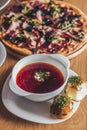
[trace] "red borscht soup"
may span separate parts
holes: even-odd
[[[45,93],[53,91],[59,88],[64,82],[64,77],[62,73],[59,69],[52,65],[47,63],[43,63],[41,62],[39,63],[33,63],[26,66],[19,71],[16,78],[16,82],[19,87],[24,90],[32,93]]]

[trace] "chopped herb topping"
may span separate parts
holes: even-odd
[[[53,18],[57,16],[56,15],[60,12],[61,12],[61,8],[59,7],[51,1],[50,4],[50,6],[53,10],[52,14]]]
[[[52,38],[50,37],[46,40],[49,42],[51,42],[55,40],[61,41],[65,41],[67,39],[60,37],[54,37]]]
[[[54,8],[55,11],[60,12],[60,8],[57,8],[59,7],[54,4],[52,4],[51,7]]]
[[[73,23],[67,22],[65,22],[62,26],[62,30],[64,30],[68,28],[73,26]]]
[[[47,78],[48,80],[49,75],[50,77],[50,72],[47,72],[43,70],[40,71],[35,73],[34,77],[37,81],[42,82],[44,82]]]
[[[17,20],[17,18],[18,17],[14,16],[10,19],[13,21]]]
[[[81,77],[79,76],[71,76],[68,80],[68,82],[73,83],[71,82],[75,82],[81,84],[82,82]]]
[[[22,4],[20,6],[23,10],[25,6],[26,5]]]
[[[36,19],[31,19],[33,20],[29,21],[29,24],[33,26],[37,24],[38,22],[38,20]]]
[[[59,106],[62,107],[60,106],[65,106],[67,104],[71,101],[70,97],[69,97],[65,95],[61,95],[57,97],[59,98],[56,99],[55,105]]]
[[[29,11],[29,9],[25,7],[24,6],[24,10],[23,8],[24,13],[28,13]]]
[[[65,38],[59,37],[54,37],[53,39],[52,37],[52,42],[54,40],[65,41]]]

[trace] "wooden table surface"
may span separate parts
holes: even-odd
[[[6,109],[3,105],[2,101],[1,100],[1,95],[0,97],[0,130],[87,130],[87,97],[86,97],[82,100],[80,105],[78,109],[74,115],[69,119],[66,121],[62,123],[46,125],[44,124],[35,123],[24,120],[17,117],[12,114],[6,110]],[[71,64],[70,68],[77,73],[85,80],[87,80],[87,48],[86,50],[76,57],[70,60]],[[14,58],[10,55],[8,53],[6,60],[2,66],[0,68],[0,96],[2,91],[3,85],[7,77],[11,71],[14,65],[18,60]],[[87,13],[87,0],[65,0],[75,5],[81,9],[86,15]],[[13,3],[13,0],[12,1]]]

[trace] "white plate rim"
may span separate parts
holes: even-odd
[[[0,47],[2,50],[0,55],[2,56],[2,60],[0,62],[0,66],[3,64],[5,60],[7,55],[5,46],[3,45],[1,41],[0,42]]]
[[[1,7],[0,6],[0,10],[1,10],[7,6],[11,0],[7,0],[5,4]]]
[[[35,117],[34,117],[35,115],[33,115],[32,113],[29,113],[31,118],[31,119],[26,117],[29,116],[29,115],[26,115],[26,110],[22,110],[22,108],[20,109],[21,111],[19,114],[17,113],[18,111],[17,111],[19,109],[18,107],[17,104],[15,104],[15,101],[17,96],[15,96],[15,94],[13,94],[13,92],[10,90],[10,88],[7,88],[9,90],[8,93],[6,93],[6,87],[7,87],[7,84],[8,83],[11,76],[11,74],[10,73],[5,82],[5,83],[4,82],[3,89],[2,89],[2,95],[1,94],[2,102],[4,106],[7,110],[16,116],[25,120],[24,120],[31,121],[36,123],[41,123],[41,124],[56,124],[56,123],[64,122],[65,120],[68,120],[76,111],[78,108],[80,104],[80,102],[75,102],[76,103],[76,107],[74,111],[71,116],[65,119],[53,119],[53,118],[51,119],[51,117],[50,116],[48,117],[49,118],[43,121],[43,120],[38,120],[37,118],[35,119]],[[12,100],[13,103],[13,105],[11,105],[11,107],[8,106],[10,105],[11,101],[9,103],[7,101],[8,98],[7,97],[8,97],[7,95],[9,95],[9,91],[10,91],[10,94],[13,94],[15,96],[15,100]],[[77,75],[77,73],[74,72],[75,71],[69,70],[70,73],[71,73],[71,75]],[[24,97],[23,100],[25,101],[25,100],[31,104],[33,104],[34,102],[30,101],[26,99]],[[13,110],[12,106],[15,104],[16,105],[15,108],[16,108],[16,110]],[[25,112],[22,114],[21,112]],[[11,95],[10,96],[12,99],[13,97],[11,97]],[[43,106],[44,102],[42,103]],[[5,92],[6,94],[4,94]],[[16,101],[18,103],[18,101]],[[49,115],[51,114],[49,113]],[[20,97],[17,97],[20,98]],[[37,104],[35,103],[35,104]],[[9,86],[8,86],[9,87]],[[28,114],[28,113],[27,113]],[[49,117],[50,117],[50,118]]]

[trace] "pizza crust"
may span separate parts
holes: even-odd
[[[29,48],[19,47],[14,44],[12,44],[12,43],[7,41],[3,39],[1,39],[4,44],[10,49],[13,51],[15,51],[15,54],[17,51],[17,53],[25,56],[33,54],[31,53],[33,52],[28,49]]]

